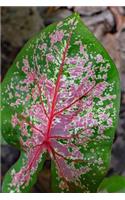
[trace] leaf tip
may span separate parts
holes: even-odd
[[[80,16],[78,12],[75,12],[71,15],[74,17],[78,20],[80,19]]]

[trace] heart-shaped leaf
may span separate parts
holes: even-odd
[[[96,192],[99,185],[105,175],[109,165],[111,148],[114,135],[114,131],[117,123],[117,117],[119,109],[119,100],[120,94],[118,73],[113,62],[105,50],[83,23],[77,14],[75,14],[58,23],[50,25],[28,42],[19,54],[6,76],[2,84],[2,133],[7,142],[20,148],[22,153],[20,159],[11,169],[5,177],[3,188],[3,192],[24,192],[29,190],[34,182],[34,178],[43,165],[45,157],[45,152],[49,152],[52,162],[52,191],[57,192]]]
[[[98,192],[109,193],[125,193],[125,177],[121,176],[110,176],[112,177],[105,178],[100,185],[98,189]]]

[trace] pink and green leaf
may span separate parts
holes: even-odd
[[[3,191],[12,191],[16,192],[20,191],[24,192],[29,190],[34,182],[32,176],[36,177],[40,163],[43,165],[45,158],[44,154],[49,152],[52,162],[51,172],[52,176],[52,192],[96,192],[99,185],[106,173],[109,166],[112,142],[114,137],[114,133],[117,123],[117,118],[119,110],[120,88],[118,72],[112,60],[106,51],[93,35],[82,22],[77,14],[74,14],[59,23],[50,25],[28,42],[20,52],[12,66],[9,70],[2,84],[2,132],[5,139],[8,143],[19,147],[24,157],[25,162],[22,164],[20,160],[17,163],[6,176],[3,185]],[[21,183],[12,185],[20,173],[24,176]],[[16,171],[13,178],[11,173],[16,167]],[[12,188],[8,187],[10,184]]]
[[[35,183],[37,179],[37,177],[40,171],[42,170],[45,159],[45,154],[41,154],[41,158],[37,161],[33,163],[35,164],[31,166],[31,163],[33,159],[31,157],[30,163],[28,162],[27,164],[27,158],[26,154],[22,151],[20,157],[16,163],[10,168],[5,177],[4,180],[2,187],[3,188],[3,192],[8,193],[8,192],[11,193],[15,192],[18,193],[23,192],[25,193],[30,191],[32,187]]]

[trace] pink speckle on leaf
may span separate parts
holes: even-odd
[[[112,126],[112,119],[110,118],[107,120],[107,124],[110,126]]]
[[[26,97],[26,101],[29,101],[31,97],[32,96],[28,94]]]
[[[13,114],[15,115],[12,115],[12,120],[11,118],[12,126],[15,127],[18,123],[19,121],[17,117],[17,114]]]
[[[23,66],[25,67],[22,67],[22,71],[25,73],[29,72],[28,71],[28,67],[27,66]]]
[[[41,44],[37,47],[41,50],[45,50],[47,48],[47,44],[45,43]]]
[[[51,54],[47,54],[46,57],[47,61],[51,62],[54,61],[54,56]]]
[[[54,43],[62,41],[62,40],[64,36],[64,34],[62,30],[58,31],[58,29],[55,33],[50,35],[51,43],[51,44],[55,44]]]
[[[99,117],[100,117],[101,120],[107,120],[108,119],[108,115],[104,113],[100,113]]]
[[[78,57],[76,55],[75,57],[67,58],[66,63],[67,64],[71,64],[75,65],[78,61]]]
[[[46,76],[45,75],[41,75],[39,79],[39,84],[42,86],[44,83],[46,79]]]
[[[102,95],[102,94],[105,90],[107,86],[107,83],[105,82],[101,82],[97,84],[93,91],[94,95],[98,97],[101,95]]]
[[[71,76],[76,77],[81,76],[83,73],[83,67],[82,66],[78,66],[74,68],[69,69],[71,70],[70,71]]]
[[[108,79],[107,78],[107,74],[104,74],[103,77],[104,80]]]
[[[80,46],[80,53],[84,53],[84,47],[81,43]]]
[[[98,63],[103,62],[103,58],[101,54],[98,54],[96,57],[97,64]]]
[[[24,81],[24,83],[33,83],[36,77],[36,76],[35,72],[28,72],[27,75],[27,77]]]

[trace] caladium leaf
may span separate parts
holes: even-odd
[[[98,189],[98,192],[109,193],[125,193],[125,177],[121,176],[115,176],[117,175],[109,177],[108,177],[103,180]]]
[[[2,129],[3,135],[7,142],[20,148],[24,156],[22,164],[18,167],[13,167],[5,178],[3,186],[3,191],[24,192],[28,190],[34,181],[30,181],[39,167],[39,165],[43,165],[45,152],[49,152],[52,162],[52,168],[51,172],[52,176],[52,191],[57,192],[96,192],[98,187],[106,172],[109,165],[111,147],[114,135],[114,131],[117,123],[117,117],[119,109],[119,99],[120,95],[119,82],[119,78],[117,70],[113,62],[105,50],[83,23],[80,19],[79,15],[75,14],[58,23],[50,25],[27,43],[19,54],[6,76],[2,84]]]

